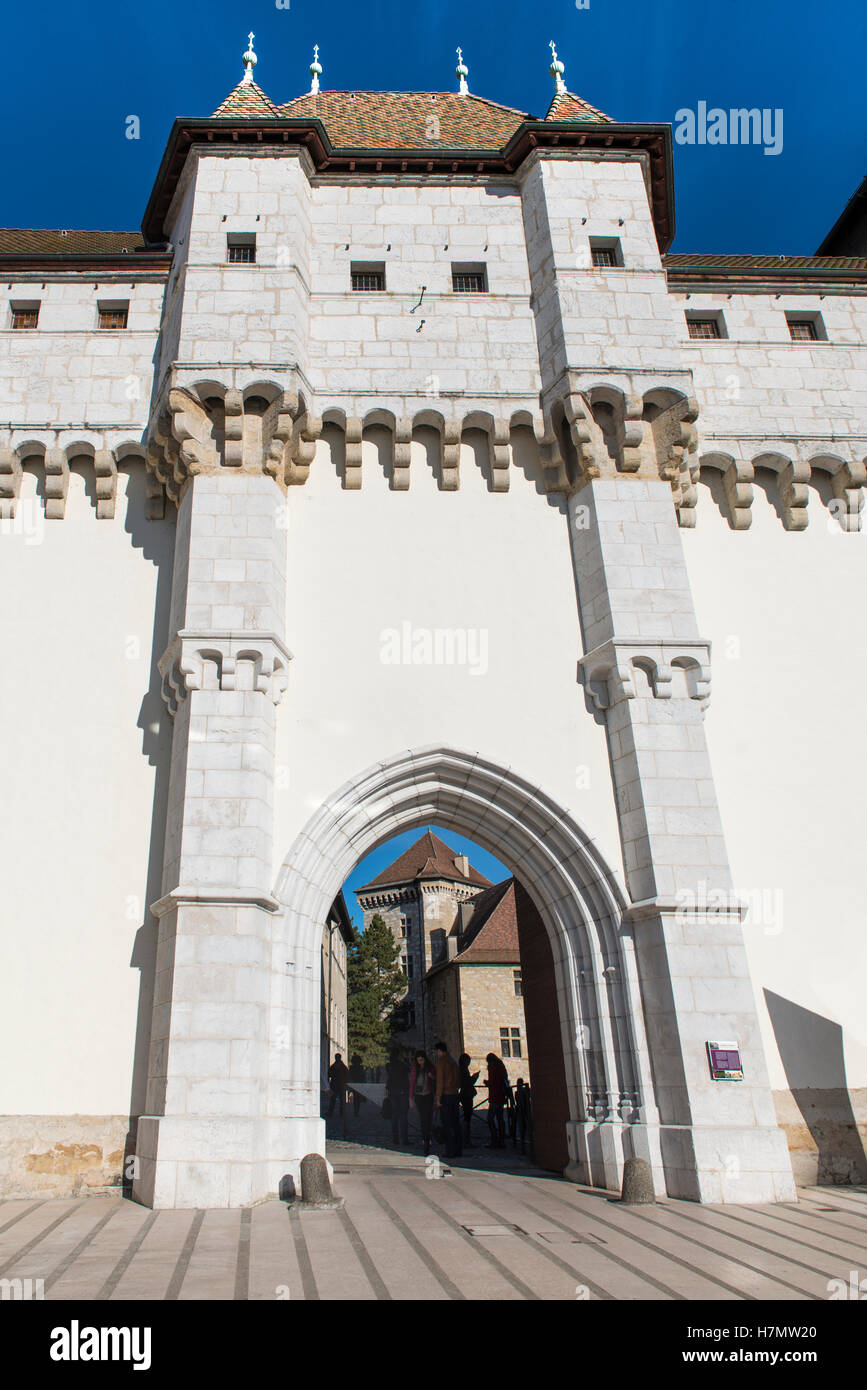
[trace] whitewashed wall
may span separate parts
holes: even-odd
[[[787,1080],[764,1001],[765,989],[842,1026],[846,1075],[850,1088],[867,1087],[867,1016],[863,1007],[867,963],[864,926],[862,829],[867,815],[862,708],[867,679],[867,653],[860,610],[867,580],[867,532],[844,534],[812,488],[808,506],[809,526],[801,533],[786,532],[762,488],[756,487],[751,530],[731,532],[705,486],[700,487],[696,530],[682,533],[701,634],[713,642],[713,686],[706,727],[735,885],[753,906],[744,930],[774,1088],[829,1085],[823,1059],[802,1048],[797,1072]]]
[[[460,492],[439,492],[422,444],[414,442],[409,491],[390,492],[373,441],[366,442],[361,491],[342,493],[329,443],[321,444],[307,484],[289,492],[287,643],[294,656],[287,695],[279,709],[275,855],[278,866],[311,813],[342,783],[377,761],[408,748],[435,743],[479,751],[539,784],[589,829],[612,864],[621,862],[604,729],[587,714],[576,671],[581,645],[567,522],[556,501],[536,491],[532,447],[519,447],[509,493],[489,494],[473,448],[462,446]],[[415,629],[463,629],[487,635],[487,671],[474,676],[470,666],[386,665],[380,660],[383,629],[400,629],[405,621]]]
[[[66,519],[45,522],[35,472],[25,472],[17,522],[0,522],[0,648],[3,652],[0,721],[5,732],[3,762],[3,882],[1,898],[3,968],[0,972],[0,1050],[7,1061],[0,1077],[0,1115],[128,1115],[130,1110],[141,969],[150,974],[153,929],[145,911],[158,890],[163,831],[157,806],[157,844],[151,840],[159,771],[165,768],[171,730],[151,671],[164,643],[175,520],[145,521],[144,469],[137,465],[133,474],[120,469],[116,517],[97,521],[92,500],[93,469],[72,469]]]

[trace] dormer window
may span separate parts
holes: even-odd
[[[228,233],[227,238],[227,261],[231,264],[253,264],[256,260],[256,233]]]

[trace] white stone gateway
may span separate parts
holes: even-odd
[[[156,1207],[238,1207],[266,1198],[324,1142],[318,1048],[322,922],[359,858],[395,833],[432,823],[470,837],[505,861],[535,902],[552,944],[569,1107],[567,1177],[617,1189],[627,1157],[648,1160],[657,1193],[709,1202],[792,1201],[793,1174],[826,1180],[864,1180],[857,1119],[867,1084],[860,837],[866,807],[858,728],[867,672],[861,614],[867,566],[861,514],[867,448],[866,259],[666,256],[672,232],[671,127],[616,123],[566,91],[557,54],[556,97],[544,122],[469,94],[463,72],[457,94],[338,93],[314,90],[279,107],[254,83],[249,49],[243,81],[212,118],[175,123],[139,238],[131,234],[0,232],[0,262],[9,285],[0,436],[4,755],[1,1190],[7,1196],[94,1190],[127,1178],[137,1201]],[[383,633],[468,633],[486,661],[382,660]],[[742,1081],[714,1077],[707,1044],[736,1042]],[[771,922],[744,920],[741,899],[774,904]]]

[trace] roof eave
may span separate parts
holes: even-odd
[[[166,235],[163,222],[191,145],[203,140],[233,143],[263,143],[266,135],[290,144],[290,135],[307,148],[318,173],[330,171],[347,173],[368,172],[371,165],[378,172],[406,172],[409,162],[419,166],[411,172],[514,174],[535,147],[644,149],[650,156],[652,211],[660,250],[666,251],[674,236],[673,170],[671,125],[645,125],[592,121],[523,120],[505,146],[499,149],[461,149],[334,147],[318,116],[269,118],[178,118],[173,124],[142,223],[143,236],[154,242]]]

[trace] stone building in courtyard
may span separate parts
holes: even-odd
[[[249,51],[243,79],[211,116],[176,119],[138,231],[0,231],[0,555],[4,768],[1,1014],[0,1193],[16,1196],[131,1180],[135,1200],[157,1207],[237,1207],[265,1198],[325,1139],[319,1112],[322,923],[356,863],[392,836],[432,824],[481,844],[513,874],[540,1158],[577,1181],[617,1188],[626,1156],[647,1157],[660,1194],[733,1204],[793,1199],[793,1177],[863,1182],[867,1048],[860,828],[867,818],[860,731],[867,665],[864,641],[867,259],[858,255],[672,254],[675,202],[671,126],[608,116],[568,91],[556,59],[551,107],[539,118],[474,94],[462,64],[455,92],[330,92],[316,63],[311,92],[295,97],[255,84]],[[442,881],[466,900],[486,886],[456,867]]]
[[[527,1064],[527,1046],[514,885],[511,879],[494,886],[466,859],[429,830],[356,894],[366,927],[379,914],[401,946],[401,964],[409,985],[397,1012],[402,1025],[395,1035],[407,1047],[421,1046],[432,1056],[436,1040],[445,1038],[456,1055],[467,1050],[476,1070],[490,1051]]]

